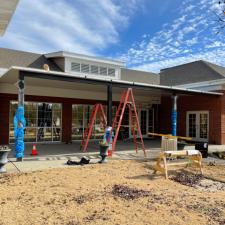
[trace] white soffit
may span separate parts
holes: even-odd
[[[144,88],[150,88],[157,89],[163,91],[163,90],[172,91],[179,91],[189,93],[203,94],[218,95],[223,95],[223,93],[213,92],[204,91],[177,87],[175,86],[168,86],[160,85],[150,84],[135,82],[120,80],[116,80],[109,78],[108,79],[104,78],[94,78],[90,76],[80,75],[75,76],[74,74],[62,72],[51,71],[47,71],[40,69],[29,68],[25,67],[20,67],[16,66],[8,69],[5,73],[5,74],[0,77],[0,83],[14,83],[18,81],[18,72],[21,71],[36,73],[47,74],[56,76],[73,77],[80,78],[85,80],[86,79],[90,81],[92,80],[95,81],[111,82],[113,84],[125,84],[133,86],[133,87],[138,86]]]
[[[0,36],[3,36],[8,25],[11,19],[14,12],[19,1],[20,0],[0,0]]]

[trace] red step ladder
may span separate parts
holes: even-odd
[[[84,132],[83,138],[80,146],[80,150],[83,150],[84,152],[88,149],[87,148],[93,129],[93,127],[95,123],[97,116],[98,113],[100,117],[100,122],[103,126],[105,128],[107,124],[106,119],[106,117],[104,112],[103,105],[101,104],[95,104],[92,110],[91,114],[90,119],[86,128]]]
[[[115,130],[115,133],[112,145],[112,152],[115,151],[116,144],[119,132],[123,118],[126,107],[126,105],[129,109],[129,116],[132,129],[132,133],[133,135],[136,152],[138,151],[138,146],[142,146],[141,147],[144,153],[145,158],[146,157],[146,153],[143,139],[140,127],[140,125],[137,112],[134,98],[132,88],[129,88],[125,91],[124,91],[121,97],[119,106],[117,110],[116,115],[113,122],[112,126],[112,130]],[[137,128],[137,133],[140,139],[140,142],[137,142],[137,139],[136,130]]]

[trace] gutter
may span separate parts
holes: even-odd
[[[203,94],[210,95],[221,96],[224,94],[222,93],[214,92],[210,92],[185,88],[178,87],[174,86],[169,86],[152,84],[148,84],[144,83],[119,80],[108,78],[99,78],[93,77],[86,75],[76,75],[69,73],[51,71],[47,71],[39,69],[28,68],[24,67],[12,67],[7,71],[13,70],[17,70],[23,73],[25,77],[39,78],[43,79],[58,80],[71,82],[75,82],[75,81],[83,83],[98,84],[115,84],[116,86],[129,87],[138,87],[144,89],[154,89],[163,90],[171,92],[179,92],[188,94],[189,93]]]

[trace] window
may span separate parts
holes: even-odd
[[[87,63],[72,62],[71,65],[71,71],[75,72],[79,72],[87,74],[87,73],[95,75],[101,75],[106,76],[115,77],[116,73],[116,69],[115,68],[111,68],[106,66],[90,65]]]
[[[80,72],[80,63],[78,63],[72,62],[71,65],[71,70],[73,71]]]
[[[26,125],[25,134],[24,138],[25,142],[34,142],[61,141],[61,104],[53,103],[43,103],[25,102],[25,116],[27,124]],[[14,130],[13,120],[17,106],[17,102],[12,101],[10,104],[10,135],[9,133],[10,139],[10,143],[14,142]]]
[[[105,67],[100,67],[100,75],[107,75],[107,68]]]
[[[85,73],[89,73],[89,65],[87,64],[81,64],[81,72]]]
[[[91,66],[91,73],[94,74],[98,74],[98,66],[92,65]]]
[[[84,132],[88,125],[93,107],[93,105],[77,105],[77,104],[72,106],[72,140],[82,140]],[[91,139],[102,139],[104,134],[104,130],[100,121],[100,118],[97,116],[95,123],[93,127],[93,131],[92,134]],[[115,116],[116,112],[116,108],[114,105],[112,109],[113,116]],[[104,108],[105,113],[107,108],[106,106],[102,106],[104,107]]]
[[[72,108],[72,140],[81,140],[83,135],[83,109],[82,105],[73,105]]]
[[[108,68],[108,76],[115,76],[115,69],[111,68]]]

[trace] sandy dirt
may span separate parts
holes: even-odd
[[[165,180],[163,176],[159,175],[153,175],[148,162],[126,161],[110,161],[106,164],[99,165],[73,166],[66,168],[45,170],[28,173],[12,174],[0,175],[0,225],[22,225],[63,224],[67,225],[96,224],[109,224],[118,225],[125,224],[129,225],[156,224],[168,224],[172,225],[179,224],[190,224],[194,225],[207,224],[225,224],[225,191],[217,190],[213,192],[183,185],[177,182],[170,180]],[[225,167],[221,166],[219,167],[215,166],[209,167],[205,166],[204,170],[211,176],[225,175]],[[136,190],[131,193],[137,194],[141,193],[140,196],[130,198],[125,196],[127,189]],[[116,194],[119,190],[122,193]]]

